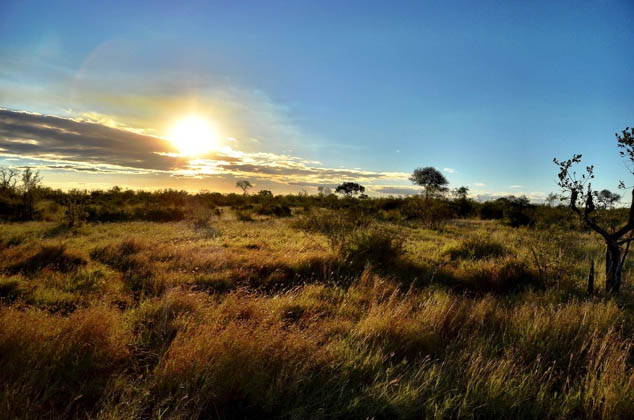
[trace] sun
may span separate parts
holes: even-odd
[[[196,156],[204,154],[218,147],[218,136],[214,126],[204,119],[195,115],[191,115],[178,120],[174,123],[171,129],[169,140],[179,150],[181,154],[189,156]]]

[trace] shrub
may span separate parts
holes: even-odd
[[[459,288],[462,287],[479,292],[487,292],[504,293],[516,291],[529,286],[541,287],[540,280],[536,273],[530,269],[528,264],[522,260],[512,256],[497,258],[492,258],[484,260],[463,260],[456,266],[445,269],[445,273],[449,273],[452,280]]]
[[[403,240],[399,232],[392,230],[374,226],[366,229],[358,229],[343,245],[342,252],[345,258],[356,264],[363,265],[367,263],[377,266],[381,268],[386,268],[401,256],[403,252]]]
[[[237,220],[247,222],[254,221],[253,216],[253,211],[249,209],[239,210],[241,209],[235,209],[234,212],[236,216]]]
[[[271,215],[277,217],[291,217],[291,211],[290,207],[282,204],[270,202],[260,205],[256,212],[261,215]]]
[[[478,260],[501,257],[507,254],[506,248],[500,243],[486,238],[473,236],[457,245],[445,247],[443,254],[448,255],[451,260],[464,259],[471,259]]]
[[[423,225],[431,229],[436,229],[455,216],[455,213],[451,203],[445,200],[436,198],[422,199],[419,197],[411,197],[406,200],[401,210],[401,214],[408,220],[416,220],[422,222]]]

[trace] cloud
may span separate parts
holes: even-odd
[[[191,158],[180,155],[171,143],[162,138],[123,128],[114,121],[80,118],[76,119],[0,109],[0,157],[34,161],[40,169],[94,172],[123,173],[161,173],[181,178],[194,177],[198,178],[224,176],[267,180],[288,185],[297,185],[301,182],[315,185],[334,184],[344,181],[353,181],[369,183],[390,180],[406,181],[409,174],[397,172],[382,172],[343,168],[328,168],[317,162],[290,155],[261,152],[243,152],[227,146],[203,156]]]
[[[522,188],[524,187],[521,185],[511,185],[510,188],[515,188],[513,189]]]
[[[486,186],[486,184],[481,182],[476,182],[472,184],[477,187],[482,187]]]
[[[455,173],[455,169],[451,168],[443,168],[444,171],[448,173]]]
[[[372,187],[372,191],[382,194],[393,195],[415,195],[421,192],[419,191],[421,190],[410,187],[388,186],[383,186],[379,187]]]

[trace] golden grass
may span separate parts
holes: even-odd
[[[293,228],[293,220],[263,219],[247,222],[225,219],[214,224],[220,235],[209,235],[185,223],[138,223],[87,225],[77,230],[51,233],[53,225],[46,223],[0,225],[5,239],[0,247],[0,418],[350,418],[631,418],[634,414],[634,382],[632,285],[627,283],[620,298],[585,295],[586,256],[601,257],[600,241],[586,234],[511,229],[489,222],[460,221],[433,231],[414,226],[384,225],[400,234],[401,254],[385,261],[384,267],[349,265],[333,252],[325,237]],[[84,262],[70,268],[53,263],[34,264],[35,269],[14,270],[46,247],[62,245],[64,251],[54,254]],[[632,277],[628,266],[624,278]]]

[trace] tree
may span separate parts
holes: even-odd
[[[12,168],[0,168],[0,192],[3,196],[12,195],[15,193],[18,179],[18,171]]]
[[[592,165],[586,167],[586,172],[579,177],[573,167],[581,162],[582,154],[574,154],[571,159],[560,161],[556,158],[552,161],[559,166],[559,180],[558,185],[569,195],[570,207],[589,227],[603,237],[606,245],[606,256],[605,261],[606,283],[605,287],[607,292],[617,294],[620,290],[622,269],[631,243],[634,239],[634,188],[632,192],[632,200],[627,221],[622,227],[605,227],[600,225],[594,202],[595,195],[592,190],[591,181],[594,177],[594,169]],[[629,163],[634,163],[634,128],[627,127],[621,134],[616,133],[617,143],[621,157],[629,159]],[[619,181],[620,187],[625,188],[624,181]],[[634,170],[630,168],[630,172],[634,175]],[[583,205],[583,210],[578,206]],[[626,249],[621,249],[624,244]]]
[[[549,207],[553,207],[555,203],[558,199],[559,198],[557,194],[553,193],[549,193],[545,199],[545,204]]]
[[[338,193],[343,194],[348,197],[352,197],[356,194],[363,193],[365,192],[365,187],[357,183],[351,182],[344,182],[336,188],[335,192]]]
[[[448,191],[447,185],[450,183],[441,172],[432,167],[426,167],[424,168],[416,168],[413,172],[409,179],[414,184],[424,187],[425,191],[425,200],[437,194]]]
[[[606,189],[604,189],[598,192],[595,192],[595,196],[599,204],[602,209],[613,209],[615,204],[619,202],[621,198],[621,195],[612,192]]]
[[[269,199],[273,197],[273,195],[271,191],[269,190],[261,190],[258,192],[258,196],[262,198]]]
[[[466,200],[467,197],[469,192],[469,188],[465,186],[461,186],[461,187],[453,189],[452,194],[456,200]]]
[[[246,195],[247,195],[247,190],[250,188],[252,188],[252,184],[247,180],[241,180],[236,183],[236,187],[240,188],[243,190],[243,194]]]
[[[317,189],[320,196],[330,195],[332,192],[330,187],[326,186],[318,186]]]
[[[28,220],[32,219],[35,213],[35,206],[37,202],[39,190],[41,183],[41,178],[38,171],[33,172],[29,166],[23,172],[21,178],[22,183],[21,188],[22,196],[24,207],[25,216]]]

